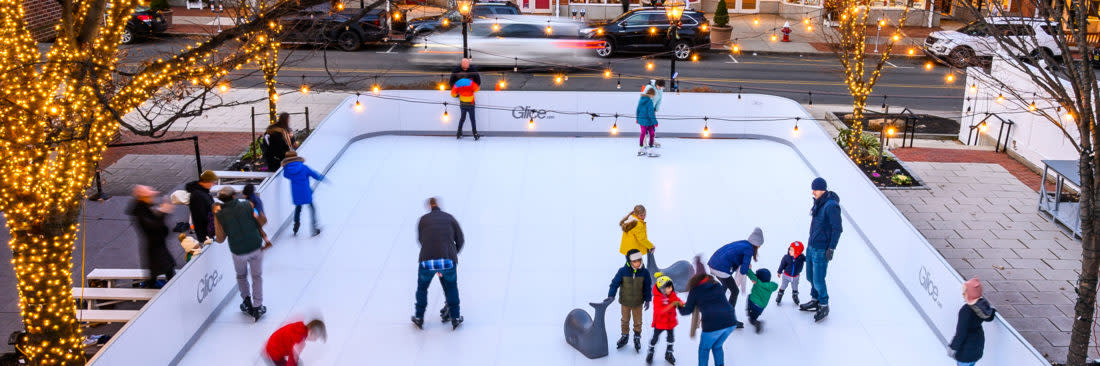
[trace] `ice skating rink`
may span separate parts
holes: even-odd
[[[241,299],[235,295],[179,363],[183,365],[259,365],[261,346],[271,332],[294,316],[320,313],[328,326],[328,343],[309,343],[301,357],[304,365],[640,365],[645,359],[630,346],[601,359],[589,360],[564,342],[563,323],[567,312],[606,297],[610,279],[625,260],[618,252],[621,231],[616,223],[638,202],[647,206],[649,238],[655,243],[658,265],[665,266],[703,252],[704,258],[723,244],[745,238],[755,226],[763,227],[765,242],[753,267],[775,270],[790,241],[807,241],[812,173],[790,146],[763,140],[662,139],[661,158],[636,157],[636,138],[487,137],[476,143],[470,138],[380,136],[352,143],[319,187],[315,198],[324,233],[315,238],[282,231],[264,260],[265,317],[257,324],[236,309]],[[725,345],[725,365],[929,365],[950,363],[942,343],[865,243],[845,221],[845,231],[829,269],[830,317],[815,325],[811,313],[798,311],[788,296],[780,307],[771,302],[763,313],[764,331],[755,335],[750,328],[735,331]],[[465,232],[466,243],[457,268],[464,324],[454,332],[435,315],[444,301],[437,281],[432,283],[424,331],[411,326],[418,249],[415,226],[429,196],[440,196],[442,208],[457,217]],[[675,346],[679,365],[696,365],[698,339],[688,338],[689,317],[680,317]],[[611,344],[618,337],[620,309],[613,303],[605,319]],[[642,340],[649,342],[652,312],[646,310]],[[664,336],[653,364],[664,365]],[[801,279],[801,298],[809,299],[809,282]],[[744,293],[737,309],[739,318],[746,321]],[[955,287],[942,289],[942,298],[957,297]],[[842,202],[881,197],[840,197]]]

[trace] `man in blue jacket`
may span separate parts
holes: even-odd
[[[841,210],[838,195],[834,192],[827,190],[827,182],[822,178],[818,177],[813,180],[811,186],[814,202],[811,212],[812,219],[810,227],[808,253],[806,270],[811,283],[811,301],[801,305],[800,309],[804,311],[816,311],[814,318],[815,322],[821,322],[829,313],[828,304],[829,298],[825,280],[829,261],[831,261],[842,230]]]

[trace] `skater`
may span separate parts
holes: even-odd
[[[736,327],[736,323],[734,307],[725,298],[725,291],[712,276],[704,273],[699,273],[692,277],[688,284],[688,300],[679,310],[681,315],[688,315],[697,309],[701,315],[701,321],[702,333],[698,351],[699,366],[707,366],[711,353],[713,353],[716,365],[724,365],[724,359],[723,344]]]
[[[747,275],[749,280],[753,282],[753,286],[748,297],[747,308],[747,312],[750,322],[754,327],[756,333],[760,333],[762,326],[759,318],[766,307],[771,295],[778,288],[778,284],[771,282],[771,274],[769,270],[764,267],[753,272],[749,271]]]
[[[475,65],[471,65],[471,60],[468,58],[464,58],[460,61],[460,65],[454,68],[450,76],[449,83],[452,88],[454,87],[458,80],[465,78],[469,79],[478,85],[482,85],[482,81],[480,75]]]
[[[313,198],[313,192],[309,182],[311,177],[319,181],[323,181],[324,177],[304,164],[305,159],[298,156],[295,151],[289,151],[282,162],[283,168],[283,176],[290,180],[292,197],[295,206],[294,217],[293,234],[296,235],[300,227],[300,219],[302,206],[308,205],[310,210],[311,220],[312,236],[320,235],[320,231]]]
[[[249,201],[235,198],[235,191],[232,187],[226,186],[219,191],[218,197],[223,203],[217,207],[215,214],[216,242],[223,243],[229,238],[229,248],[232,254],[238,287],[242,300],[240,310],[250,315],[257,321],[266,313],[266,308],[263,304],[262,273],[263,252],[262,244],[266,239],[263,234],[253,212],[254,208]],[[249,277],[251,277],[251,291],[249,284]]]
[[[645,89],[651,89],[655,91],[654,102],[654,113],[660,111],[660,107],[663,97],[663,91],[665,88],[665,80],[651,80],[643,89],[643,94],[645,91]],[[661,148],[661,145],[659,141],[654,141],[653,146],[655,148]],[[659,122],[658,120],[654,127],[654,132],[658,126],[659,128]]]
[[[782,282],[776,298],[776,305],[780,304],[788,284],[792,284],[792,300],[796,305],[800,305],[798,288],[799,282],[799,277],[805,262],[804,247],[803,243],[799,241],[795,241],[790,244],[787,254],[783,257],[779,266],[776,272],[780,274]]]
[[[274,331],[266,343],[264,353],[268,360],[275,366],[295,366],[299,364],[298,357],[306,341],[325,341],[327,334],[325,323],[320,320],[312,320],[307,323],[300,321],[289,323]]]
[[[275,172],[281,165],[281,161],[285,158],[285,154],[295,148],[292,140],[289,123],[290,114],[282,111],[279,115],[276,123],[268,126],[263,137],[262,143],[263,147],[263,158],[268,172]]]
[[[640,353],[641,345],[641,337],[642,315],[643,309],[648,310],[652,299],[650,274],[642,262],[644,255],[637,249],[630,249],[626,255],[627,263],[617,271],[609,286],[608,299],[614,298],[617,291],[622,312],[621,325],[621,336],[615,345],[618,350],[627,345],[632,318],[633,320],[633,339],[635,351]]]
[[[826,277],[829,261],[833,260],[833,253],[837,245],[842,230],[841,211],[838,194],[827,190],[827,182],[822,178],[818,177],[812,181],[811,186],[814,202],[810,212],[812,219],[809,232],[807,263],[807,272],[811,285],[811,301],[800,306],[802,311],[815,311],[814,321],[819,322],[825,318],[829,312],[828,304],[829,300],[826,283]]]
[[[666,361],[675,365],[675,358],[673,354],[674,330],[678,323],[676,309],[685,306],[674,290],[672,279],[660,272],[654,274],[656,282],[652,290],[654,303],[653,310],[653,317],[652,326],[654,330],[646,358],[646,363],[651,363],[656,345],[662,332],[667,332],[667,346],[665,356]]]
[[[155,206],[155,198],[159,193],[151,187],[143,185],[136,185],[133,189],[133,195],[134,199],[128,211],[133,218],[134,223],[142,240],[142,250],[145,267],[150,270],[150,276],[144,283],[145,288],[160,288],[156,282],[159,275],[164,274],[169,281],[174,277],[176,262],[167,248],[166,239],[170,231],[165,221],[165,216],[174,211],[171,203],[165,202]]]
[[[185,185],[185,189],[190,195],[188,205],[191,215],[191,221],[197,240],[204,243],[208,238],[212,238],[214,230],[213,215],[213,205],[214,201],[210,191],[218,178],[213,171],[207,170],[200,175],[198,180],[190,182]]]
[[[255,185],[250,183],[244,186],[242,192],[245,199],[252,203],[254,210],[254,214],[260,226],[261,233],[264,238],[265,243],[264,245],[264,249],[270,248],[273,244],[269,241],[265,231],[264,231],[263,227],[267,222],[267,218],[264,210],[264,206],[262,200],[255,191]]]
[[[982,288],[980,280],[975,277],[963,283],[963,298],[965,303],[959,310],[956,332],[949,346],[948,355],[957,361],[958,366],[974,366],[983,355],[984,347],[984,331],[981,323],[993,321],[996,311],[987,300],[982,297]]]
[[[477,132],[475,110],[475,95],[480,89],[480,84],[469,78],[462,78],[455,82],[451,91],[451,96],[459,98],[460,110],[460,118],[457,133],[457,139],[463,138],[463,127],[468,115],[470,120],[471,128],[475,141],[479,140],[480,136]]]
[[[417,328],[423,328],[423,319],[427,304],[427,289],[434,277],[439,277],[445,294],[446,307],[440,312],[444,322],[451,321],[452,330],[457,328],[464,320],[460,312],[460,302],[457,281],[457,257],[464,245],[464,237],[460,226],[454,217],[440,209],[437,198],[431,197],[427,203],[430,212],[421,217],[418,224],[418,239],[420,246],[417,288],[415,295],[415,313],[411,320]]]
[[[646,208],[642,205],[636,205],[632,211],[620,221],[619,225],[623,232],[620,245],[620,254],[625,255],[632,249],[640,251],[642,255],[646,255],[650,251],[655,249],[653,243],[648,240],[647,233],[647,228],[645,220],[646,216]]]
[[[707,263],[710,273],[730,292],[729,301],[730,305],[736,307],[737,299],[739,295],[741,286],[734,280],[734,275],[744,276],[750,272],[751,261],[756,260],[759,248],[764,242],[762,230],[757,226],[746,240],[737,241],[725,245],[717,250],[710,258]],[[737,328],[744,328],[743,322],[737,321],[734,314],[734,322]]]
[[[641,128],[641,134],[639,138],[639,147],[638,156],[648,155],[650,157],[657,157],[660,155],[653,149],[654,145],[654,140],[655,126],[657,123],[654,106],[654,98],[656,94],[656,90],[647,88],[642,94],[639,99],[636,111],[636,116],[637,122]],[[648,134],[649,138],[649,144],[645,146],[645,139]]]

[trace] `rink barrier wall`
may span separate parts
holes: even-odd
[[[666,137],[700,138],[704,120],[672,120],[672,116],[701,116],[700,106],[719,106],[707,124],[713,139],[757,139],[780,143],[793,149],[813,173],[828,180],[831,189],[841,195],[846,236],[857,235],[871,250],[943,343],[953,334],[958,310],[963,305],[960,293],[963,279],[842,151],[799,103],[786,98],[759,94],[665,93],[658,119],[662,121],[659,134]],[[99,365],[176,364],[237,292],[228,249],[214,250],[191,261],[90,363]],[[350,96],[329,114],[297,150],[308,164],[325,175],[353,143],[381,135],[453,136],[459,114],[458,106],[448,93],[435,91],[384,91],[382,97],[436,101],[440,104],[421,104],[361,95],[362,111],[354,111],[356,96]],[[501,92],[479,92],[478,103],[483,106],[515,106],[510,110],[478,109],[478,126],[484,137],[505,136],[609,137],[614,118],[591,119],[588,114],[568,115],[542,111],[549,110],[633,114],[639,94],[615,92]],[[997,320],[986,328],[986,354],[982,362],[993,364],[1050,364],[998,314]],[[264,229],[275,240],[290,227],[294,207],[290,198],[289,181],[280,177],[281,170],[258,187],[269,221]],[[220,300],[218,306],[202,306],[190,313],[185,295],[208,270],[225,270],[222,281],[212,288],[210,296]],[[638,138],[633,118],[619,117],[619,138]],[[443,102],[447,102],[450,122],[442,123]],[[187,314],[190,325],[179,326],[180,314]],[[797,138],[794,134],[795,117],[801,117]],[[528,130],[528,119],[534,116],[537,125]],[[740,119],[736,122],[712,120],[719,117]],[[174,350],[157,355],[151,349]],[[837,256],[844,256],[844,247],[838,247]]]

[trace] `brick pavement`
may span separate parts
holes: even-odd
[[[1080,269],[1081,242],[1069,237],[1061,227],[1048,221],[1037,213],[1037,197],[1034,188],[1038,186],[1039,177],[1005,155],[989,152],[913,148],[891,150],[929,185],[930,190],[891,190],[884,193],[895,205],[963,277],[980,277],[985,284],[985,294],[1001,313],[1028,341],[1053,362],[1064,362],[1068,346],[1076,297],[1073,288]],[[935,162],[922,162],[914,160],[939,160]],[[1093,348],[1092,358],[1099,354]]]

